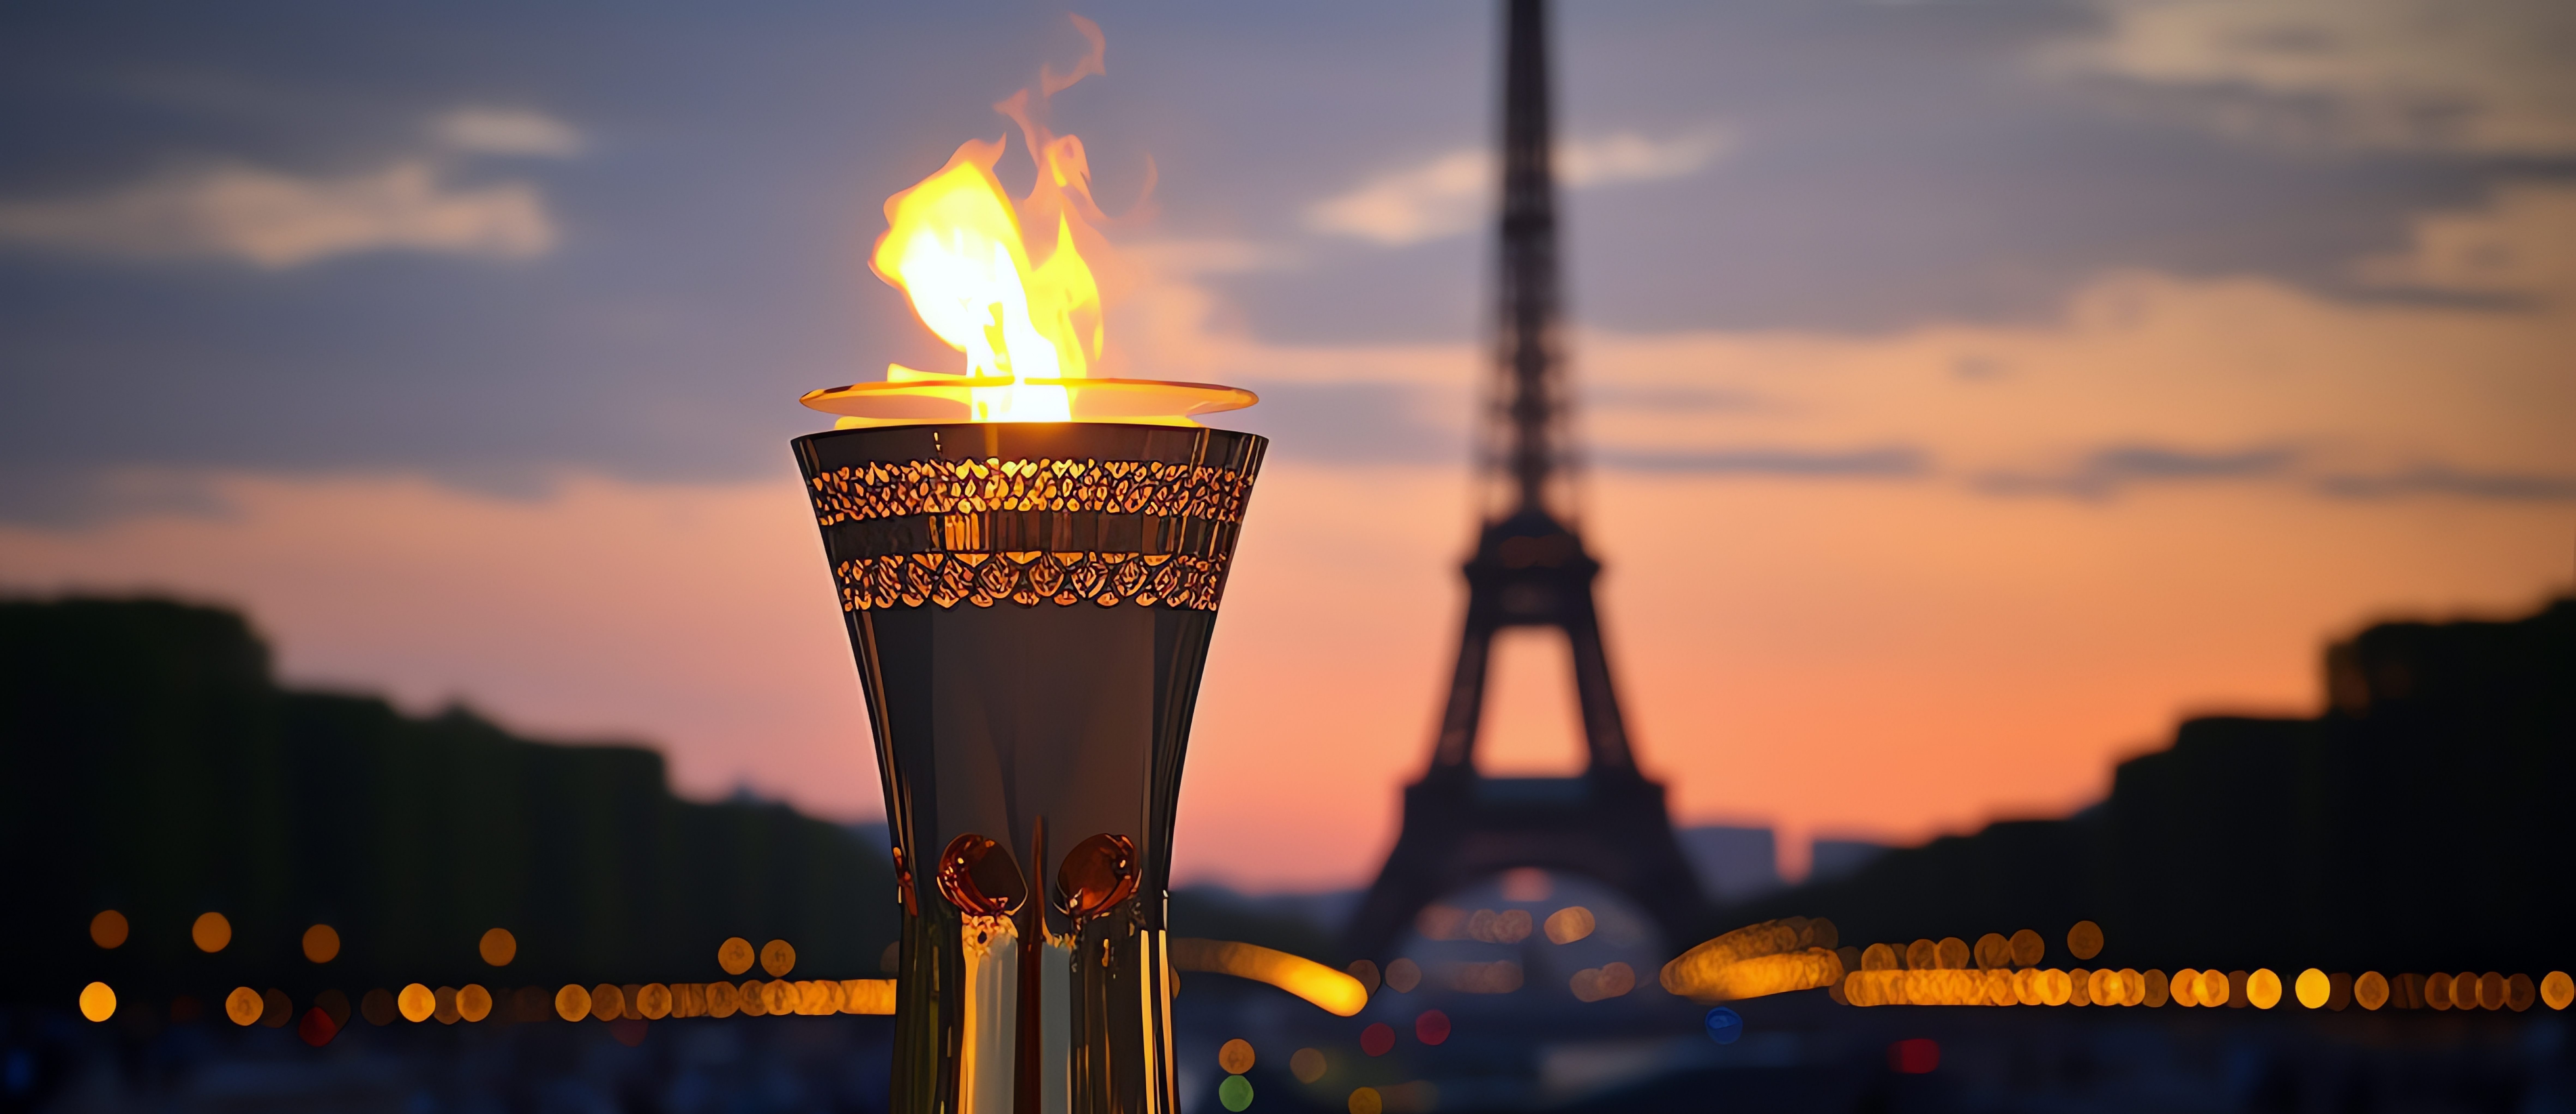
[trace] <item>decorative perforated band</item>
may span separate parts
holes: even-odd
[[[963,602],[985,608],[1006,601],[1030,607],[1043,602],[1071,605],[1087,601],[1107,607],[1130,601],[1137,605],[1216,611],[1228,559],[1177,554],[1057,553],[958,553],[934,552],[864,558],[840,562],[834,570],[845,612],[928,604],[950,609]]]
[[[1252,485],[1252,476],[1229,468],[1175,462],[987,458],[983,460],[932,459],[843,467],[811,477],[810,489],[820,525],[929,514],[953,514],[995,511],[1083,511],[1239,522]]]

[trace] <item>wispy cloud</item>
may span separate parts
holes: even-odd
[[[1488,149],[1467,149],[1448,152],[1421,163],[1372,178],[1353,189],[1315,203],[1305,213],[1309,229],[1391,245],[1411,244],[1465,232],[1489,207],[1496,180],[1494,154]],[[1708,129],[1659,140],[1626,131],[1560,143],[1554,151],[1558,179],[1570,188],[1681,177],[1697,171],[1729,150],[1734,140],[1724,129]]]
[[[1848,450],[1780,448],[1729,448],[1698,450],[1607,450],[1593,454],[1592,461],[1604,467],[1627,472],[1806,478],[1892,479],[1917,477],[1930,472],[1930,458],[1926,452],[1912,447],[1891,446]]]
[[[2520,473],[2466,471],[2442,464],[2427,464],[2388,473],[2330,475],[2317,480],[2316,489],[2330,496],[2354,499],[2382,499],[2429,495],[2518,502],[2576,502],[2576,476]]]
[[[2297,453],[2284,447],[2259,447],[2232,451],[2200,452],[2149,445],[2121,445],[2094,450],[2067,470],[2032,472],[1996,471],[1977,477],[1973,486],[1990,494],[2024,496],[2059,496],[2094,501],[2109,499],[2128,486],[2143,483],[2271,479],[2285,474],[2296,462]]]
[[[2105,17],[2100,34],[2055,49],[2049,60],[2065,67],[2189,93],[2212,126],[2250,137],[2350,147],[2544,156],[2576,152],[2576,44],[2576,17],[2562,0],[2100,0]]]
[[[442,115],[431,121],[432,136],[444,147],[467,154],[568,158],[582,153],[587,142],[574,126],[547,114],[531,110],[504,108],[463,108]]]
[[[300,176],[233,162],[179,173],[89,196],[0,202],[0,241],[83,254],[142,259],[199,257],[235,260],[266,269],[284,269],[354,252],[400,249],[500,259],[543,256],[559,238],[539,191],[524,182],[465,187],[448,184],[429,160],[407,158],[370,172],[335,176]]]

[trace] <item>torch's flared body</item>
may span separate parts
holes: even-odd
[[[898,426],[814,434],[793,443],[812,495],[869,702],[905,912],[899,973],[893,1109],[983,1114],[1011,1111],[1169,1112],[1177,1109],[1168,1018],[1171,977],[1165,943],[1165,895],[1177,794],[1195,698],[1241,516],[1267,442],[1253,435],[1211,429],[1077,423]]]

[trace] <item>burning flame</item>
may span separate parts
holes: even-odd
[[[1041,122],[1048,98],[1089,75],[1102,74],[1103,37],[1093,22],[1075,15],[1074,24],[1091,45],[1088,55],[1070,71],[1042,70],[1040,81],[994,107],[1015,122],[1038,170],[1030,194],[1014,202],[993,172],[1007,141],[968,140],[942,169],[886,201],[887,229],[875,245],[870,266],[883,280],[904,291],[921,323],[964,357],[959,372],[925,371],[889,364],[886,381],[811,392],[802,400],[810,407],[844,415],[842,426],[928,420],[995,422],[1101,420],[1190,425],[1189,416],[1251,405],[1255,396],[1233,388],[1094,377],[1105,348],[1102,291],[1092,261],[1108,262],[1108,246],[1094,226],[1107,221],[1090,197],[1088,160],[1079,137],[1053,135]]]

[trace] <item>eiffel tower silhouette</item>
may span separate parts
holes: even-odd
[[[1659,924],[1670,943],[1686,940],[1705,912],[1703,894],[1670,826],[1662,787],[1637,770],[1601,637],[1592,584],[1600,569],[1566,514],[1572,449],[1559,339],[1557,230],[1546,53],[1546,14],[1541,0],[1507,0],[1496,392],[1484,421],[1484,474],[1493,504],[1464,572],[1471,593],[1441,729],[1428,771],[1405,791],[1403,822],[1396,846],[1346,931],[1345,946],[1353,956],[1381,956],[1424,907],[1443,894],[1514,867],[1535,867],[1589,876],[1625,894]],[[1555,627],[1569,639],[1588,760],[1583,774],[1562,778],[1485,778],[1474,766],[1494,636],[1510,627]]]

